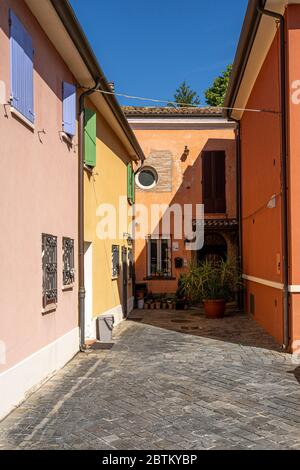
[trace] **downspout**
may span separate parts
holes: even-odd
[[[78,278],[79,286],[79,317],[80,339],[80,350],[85,350],[85,290],[84,267],[84,118],[85,98],[100,89],[100,80],[97,80],[96,86],[82,93],[79,98],[79,128],[80,132],[79,141],[79,150],[78,173],[78,225],[79,231],[78,235],[79,255],[79,280]]]
[[[286,60],[285,37],[285,20],[283,15],[264,9],[260,6],[256,6],[258,11],[262,15],[266,15],[274,18],[278,20],[280,24],[280,65],[281,69],[280,73],[281,77],[281,175],[282,197],[282,247],[283,269],[283,322],[284,326],[283,339],[283,348],[288,350],[290,339],[290,329],[289,306],[289,252],[288,229],[288,200],[287,193],[288,189],[287,176],[287,134],[286,91],[286,86],[287,82],[286,75]]]
[[[240,132],[241,130],[240,121],[233,118],[230,119],[237,124],[236,133],[236,208],[238,227],[238,266],[241,273],[243,273],[243,248],[242,215],[242,187],[241,180],[242,176],[241,155],[241,137]],[[239,292],[238,297],[238,306],[239,310],[243,310],[244,306],[244,301],[243,292]]]

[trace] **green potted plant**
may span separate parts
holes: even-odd
[[[161,302],[163,303],[161,305],[162,309],[166,310],[167,308],[167,302],[166,295],[165,292],[162,296]]]
[[[187,273],[182,275],[180,289],[181,293],[194,302],[203,302],[205,314],[207,318],[221,318],[225,315],[226,302],[234,300],[236,293],[242,286],[242,278],[235,262],[230,259],[216,261],[206,260],[196,265],[191,265]]]
[[[158,298],[155,300],[155,307],[158,311],[161,307],[161,300],[162,299]]]

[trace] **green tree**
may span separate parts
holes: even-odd
[[[179,107],[190,106],[196,106],[200,105],[200,100],[198,94],[190,88],[190,86],[184,81],[178,88],[175,93],[174,95],[174,99],[177,104],[178,105],[172,105],[175,106]]]
[[[223,106],[225,97],[227,90],[232,69],[232,65],[228,65],[225,71],[218,77],[214,81],[212,86],[206,90],[205,95],[206,103],[211,106]]]

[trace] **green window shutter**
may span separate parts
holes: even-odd
[[[133,204],[132,195],[132,181],[133,183],[132,176],[132,167],[130,162],[127,166],[127,196],[129,203]]]
[[[132,188],[131,186],[132,192],[131,196],[132,198],[132,204],[136,203],[135,202],[135,175],[133,170],[133,168],[131,172],[132,178]]]
[[[96,112],[90,109],[86,108],[84,114],[84,144],[85,156],[84,160],[86,165],[93,167],[96,165]]]

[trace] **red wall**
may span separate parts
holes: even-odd
[[[281,270],[278,270],[277,261],[278,255],[281,260],[281,206],[280,183],[280,158],[281,154],[280,135],[280,116],[276,113],[280,110],[279,95],[279,79],[273,79],[279,76],[279,59],[278,36],[276,36],[250,96],[246,108],[271,110],[275,113],[263,113],[244,112],[241,122],[242,174],[243,251],[243,270],[246,275],[280,284],[282,280]],[[272,335],[280,342],[282,342],[282,310],[281,291],[255,282],[248,282],[246,287],[247,307],[249,312],[249,297],[252,293],[255,298],[255,307],[254,318]],[[277,194],[276,201],[276,208],[272,209],[266,208],[273,194]]]
[[[281,145],[280,114],[270,113],[257,113],[245,112],[241,120],[242,154],[243,222],[244,274],[276,283],[282,283],[282,269],[278,269],[278,255],[282,263],[281,234],[281,204],[280,183]],[[286,10],[287,38],[286,36],[288,80],[287,84],[288,122],[287,130],[288,140],[288,192],[289,214],[289,283],[292,287],[290,297],[290,333],[292,350],[297,348],[296,342],[300,337],[300,292],[300,250],[300,141],[299,137],[300,105],[292,102],[293,82],[300,79],[300,5],[289,5]],[[279,38],[277,34],[255,84],[246,108],[265,109],[276,112],[280,111],[280,68],[279,57],[280,51]],[[281,343],[283,336],[282,290],[248,281],[246,292],[247,299],[246,304],[249,312],[249,294],[255,295],[255,311],[254,318]],[[276,208],[271,210],[266,207],[272,194],[278,194]]]

